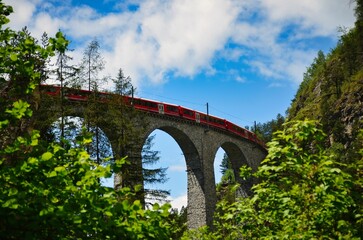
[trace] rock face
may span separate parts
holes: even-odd
[[[363,77],[354,81],[345,81],[342,88],[342,93],[338,96],[333,92],[331,94],[331,88],[326,88],[327,83],[327,79],[321,76],[316,82],[311,82],[312,86],[308,87],[313,91],[306,91],[302,94],[296,96],[289,111],[289,120],[293,120],[312,119],[317,120],[323,124],[324,131],[328,134],[329,140],[329,145],[333,145],[335,143],[342,143],[346,149],[355,141],[359,130],[363,128]]]
[[[336,48],[331,50],[331,52],[326,56],[320,51],[314,61],[304,74],[304,78],[288,111],[288,120],[299,120],[308,119],[317,120],[322,124],[324,131],[328,136],[329,142],[326,143],[331,146],[337,143],[342,144],[344,148],[348,148],[353,145],[357,138],[359,130],[363,128],[363,55],[359,54],[361,43],[357,29],[356,28],[342,36]]]
[[[344,133],[346,136],[347,140],[345,144],[348,145],[353,141],[357,131],[360,128],[362,128],[363,114],[363,78],[357,86],[357,88],[342,97],[337,103],[338,108],[336,109],[336,113],[339,117],[340,121],[344,127]]]

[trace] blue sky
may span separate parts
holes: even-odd
[[[352,27],[354,23],[354,7],[349,0],[167,0],[131,0],[127,1],[109,0],[5,0],[6,3],[13,5],[15,13],[11,17],[10,26],[17,29],[28,26],[33,35],[39,37],[44,31],[52,36],[60,28],[71,41],[72,55],[76,64],[81,58],[84,47],[95,38],[99,40],[106,65],[103,75],[115,76],[119,68],[131,77],[140,97],[178,104],[201,111],[206,111],[206,103],[209,103],[211,114],[227,119],[242,126],[253,125],[254,121],[265,122],[274,118],[279,113],[284,114],[294,96],[305,71],[320,49],[327,53],[335,46],[339,37],[338,27]],[[169,167],[170,182],[164,188],[172,190],[172,198],[185,202],[186,186],[185,162],[179,148],[169,135],[158,132],[156,138],[155,149],[161,151],[162,165]],[[218,153],[215,166],[219,164],[222,153]]]

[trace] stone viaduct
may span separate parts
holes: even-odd
[[[254,182],[245,182],[239,179],[239,170],[242,165],[247,165],[256,170],[261,161],[266,157],[266,150],[261,146],[247,139],[222,129],[213,128],[196,122],[183,119],[179,117],[168,116],[161,114],[140,111],[147,123],[142,129],[140,140],[133,149],[135,149],[133,155],[130,159],[141,159],[141,150],[146,139],[154,130],[159,129],[169,134],[177,143],[182,151],[186,161],[187,170],[188,202],[187,210],[188,228],[197,228],[204,225],[211,226],[216,203],[216,194],[214,164],[215,155],[220,147],[225,151],[231,161],[237,180],[241,185],[239,193],[243,196],[247,196],[251,187]],[[68,116],[84,117],[84,104],[75,102],[71,104],[73,110]],[[104,131],[112,143],[110,131]],[[60,115],[54,114],[56,120]],[[100,114],[107,114],[106,112]]]
[[[237,181],[241,183],[241,194],[247,196],[252,183],[250,182],[244,182],[238,178],[239,174],[239,170],[242,165],[249,165],[254,171],[266,155],[266,150],[252,142],[224,131],[213,128],[208,128],[205,126],[188,121],[184,121],[179,119],[165,116],[158,114],[148,114],[148,125],[144,133],[144,139],[153,131],[157,129],[161,130],[169,134],[179,145],[185,157],[187,169],[188,193],[188,206],[187,210],[188,214],[188,228],[196,228],[205,225],[211,226],[216,202],[216,195],[214,165],[214,160],[217,152],[220,147],[225,151],[231,161]]]

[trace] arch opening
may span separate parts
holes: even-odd
[[[176,141],[168,132],[158,129],[156,129],[148,135],[144,143],[142,151],[142,157],[144,173],[144,183],[146,194],[146,202],[161,202],[170,201],[173,208],[177,208],[179,212],[183,207],[187,207],[187,178],[185,157],[184,156],[182,150]],[[167,198],[164,198],[163,193],[159,191],[168,191]],[[148,173],[151,174],[147,176]]]
[[[226,142],[221,145],[216,154],[217,157],[219,153],[224,153],[223,157],[221,161],[223,166],[223,174],[220,182],[216,186],[218,198],[219,200],[223,195],[225,196],[233,185],[237,182],[240,186],[234,196],[241,197],[239,196],[245,197],[250,194],[250,190],[252,186],[252,179],[248,180],[243,180],[240,176],[240,168],[245,165],[249,166],[249,165],[245,156],[241,149],[235,144],[230,142]],[[216,168],[216,161],[214,165]]]
[[[82,127],[86,128],[86,130],[92,134],[92,143],[85,148],[90,155],[91,160],[92,160],[99,164],[105,165],[110,164],[110,159],[112,162],[113,154],[111,144],[109,139],[107,135],[100,126],[96,126],[91,123],[87,126],[84,118],[76,116],[65,116],[62,121],[61,117],[55,121],[48,127],[44,137],[47,139],[59,142],[63,139],[67,141],[71,146],[78,147],[79,145],[77,138],[82,135]],[[101,179],[102,184],[109,187],[113,187],[113,176],[106,179]]]
[[[186,211],[188,226],[191,228],[195,228],[206,224],[206,219],[210,216],[207,216],[206,211],[206,196],[204,188],[205,186],[204,174],[201,161],[200,155],[195,144],[190,136],[194,135],[189,132],[184,132],[185,129],[179,128],[175,124],[171,124],[168,122],[164,124],[159,122],[160,123],[156,124],[149,128],[149,133],[147,136],[152,132],[157,129],[164,132],[176,142],[179,147],[184,158],[184,163],[186,167],[182,171],[186,171],[187,179],[187,211]],[[173,185],[173,190],[177,187]]]
[[[228,158],[227,154],[226,153],[223,148],[219,147],[215,155],[214,162],[214,168],[215,184],[222,182],[222,178],[225,172],[225,171],[228,167],[228,163],[226,162]]]

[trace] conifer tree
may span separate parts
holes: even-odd
[[[85,116],[86,121],[85,122],[88,131],[94,135],[94,140],[92,145],[88,149],[92,156],[94,156],[97,163],[101,163],[102,161],[101,146],[100,139],[102,138],[100,129],[99,128],[100,121],[102,120],[102,116],[100,116],[100,106],[98,96],[99,87],[106,78],[99,78],[99,73],[104,69],[105,63],[102,56],[100,52],[100,45],[97,39],[93,39],[84,50],[83,57],[79,68],[80,68],[78,81],[77,83],[78,87],[82,87],[87,86],[88,91],[92,91],[92,93],[89,93],[87,104],[87,108]],[[103,150],[107,152],[107,150]]]
[[[78,81],[74,87],[80,87],[78,88],[86,87],[90,91],[94,89],[101,84],[102,78],[99,77],[99,73],[104,69],[105,62],[100,52],[100,45],[97,39],[93,39],[87,46],[84,51],[82,59],[79,67],[80,69]]]
[[[117,133],[118,142],[115,144],[119,147],[115,154],[118,156],[124,157],[129,155],[138,151],[133,149],[136,142],[140,142],[139,136],[141,135],[139,131],[147,124],[142,114],[140,114],[132,107],[130,107],[130,103],[126,104],[123,96],[131,97],[131,102],[135,89],[132,84],[130,76],[125,76],[122,69],[119,69],[117,76],[113,81],[115,88],[114,93],[117,94],[116,98],[111,106],[109,113],[111,113],[113,124],[118,127],[112,131]],[[147,184],[151,185],[157,183],[164,183],[167,181],[166,172],[167,168],[152,168],[159,160],[159,152],[152,150],[154,135],[147,138],[141,151],[141,160],[139,164],[136,164],[127,166],[128,169],[115,176],[115,187],[123,186],[136,183],[143,184]],[[146,199],[145,201],[152,200],[164,200],[170,195],[169,191],[159,189],[143,188],[143,194]],[[137,120],[141,126],[135,127],[134,125]]]
[[[158,167],[158,168],[152,167],[160,161],[159,151],[152,150],[155,135],[150,135],[146,140],[142,150],[142,156],[143,174],[144,184],[149,185],[151,188],[144,188],[146,201],[147,203],[149,199],[151,201],[157,200],[155,201],[166,201],[167,197],[170,195],[170,191],[165,190],[161,189],[156,189],[152,188],[152,184],[163,184],[168,180],[166,170],[167,172],[167,168]]]

